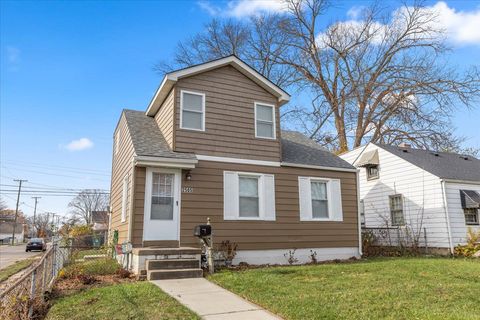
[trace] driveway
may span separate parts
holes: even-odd
[[[41,252],[25,252],[26,244],[16,245],[15,246],[5,245],[0,246],[0,269],[2,269],[10,265],[11,265],[17,261],[29,258],[37,255]]]

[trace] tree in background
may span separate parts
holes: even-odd
[[[325,0],[285,0],[285,13],[255,16],[247,22],[227,20],[214,20],[207,25],[204,31],[189,39],[179,43],[174,60],[175,66],[183,67],[231,54],[237,55],[280,86],[285,86],[289,91],[307,93],[313,97],[310,105],[293,106],[283,115],[317,142],[337,152],[344,152],[368,142],[395,144],[405,141],[417,147],[462,152],[460,146],[464,139],[453,134],[451,119],[453,113],[463,107],[473,107],[480,94],[480,72],[476,66],[462,72],[447,60],[450,49],[446,42],[446,31],[441,28],[435,11],[418,3],[403,6],[392,12],[376,3],[362,9],[354,20],[333,22],[326,27],[319,28],[320,22],[329,8]],[[159,70],[168,71],[164,64],[159,66]]]
[[[102,191],[97,189],[85,189],[78,194],[68,205],[71,210],[72,216],[72,220],[77,223],[84,224],[91,224],[91,215],[92,211],[106,211],[108,207],[109,202],[109,198],[108,193]]]
[[[0,211],[2,211],[8,209],[8,207],[5,201],[0,197]]]
[[[37,213],[36,218],[35,216],[35,221],[33,220],[33,216],[28,217],[27,219],[27,223],[29,227],[29,231],[30,230],[36,233],[33,237],[47,237],[52,235],[52,216],[51,216],[47,213]]]

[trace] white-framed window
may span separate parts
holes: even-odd
[[[368,165],[367,167],[366,165],[366,170],[367,180],[371,180],[378,179],[379,177],[379,169],[378,165]]]
[[[114,149],[115,154],[117,154],[119,150],[120,146],[121,134],[121,130],[122,129],[118,128],[115,136],[115,145],[114,147],[115,151]]]
[[[395,195],[390,195],[389,198],[390,208],[391,220],[392,226],[403,226],[405,223],[403,208],[403,197],[400,193]]]
[[[126,175],[123,180],[122,196],[121,209],[121,222],[125,222],[126,220],[127,207],[128,193],[128,175]]]
[[[174,186],[175,174],[171,173],[152,172],[152,182],[150,220],[174,220]]]
[[[480,224],[479,220],[479,216],[478,209],[476,208],[464,208],[465,220],[466,225],[478,225]]]
[[[275,194],[274,175],[270,174],[224,171],[224,220],[275,220]]]
[[[342,199],[341,190],[341,183],[339,179],[324,178],[318,177],[298,177],[299,189],[299,201],[300,221],[343,221]]]
[[[205,94],[196,92],[181,90],[180,95],[180,128],[184,129],[201,131],[205,131]]]
[[[255,137],[258,138],[272,139],[276,139],[276,134],[275,111],[275,106],[273,105],[263,103],[255,102]]]

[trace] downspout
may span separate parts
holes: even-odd
[[[362,242],[361,217],[360,198],[360,189],[359,174],[360,170],[358,169],[357,168],[356,175],[356,179],[357,199],[357,215],[358,235],[358,239],[359,243],[358,248],[360,257],[361,257],[363,253]]]
[[[445,185],[445,180],[443,179],[441,179],[442,195],[444,207],[445,214],[446,216],[447,230],[449,242],[450,250],[451,254],[455,253],[454,252],[454,248],[453,247],[451,230],[450,225],[450,221],[448,209],[446,194]]]
[[[132,157],[132,168],[131,166],[132,172],[131,177],[130,200],[129,216],[128,237],[128,242],[132,243],[133,234],[134,212],[134,200],[135,186],[136,172],[135,159],[136,158]]]

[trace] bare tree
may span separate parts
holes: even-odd
[[[87,224],[91,224],[91,215],[92,211],[103,211],[107,210],[108,205],[109,201],[109,197],[107,193],[97,189],[85,189],[78,194],[68,205],[71,209],[72,219],[76,222]]]
[[[172,63],[161,62],[155,66],[155,70],[160,73],[167,73],[175,69],[189,66],[231,55],[236,55],[263,75],[280,86],[287,86],[294,82],[293,69],[288,66],[277,63],[275,57],[282,54],[287,47],[286,43],[287,39],[285,34],[277,28],[284,18],[278,15],[263,15],[253,17],[247,22],[229,19],[225,20],[214,19],[206,25],[203,31],[184,41],[179,42]]]
[[[174,60],[181,65],[193,64],[232,53],[237,54],[276,83],[312,96],[311,105],[291,107],[287,119],[291,120],[312,138],[340,153],[370,141],[391,144],[407,141],[418,147],[453,150],[459,146],[461,139],[452,134],[451,115],[461,107],[472,107],[480,93],[480,72],[475,66],[463,73],[446,59],[450,50],[446,42],[446,31],[439,27],[438,18],[435,12],[419,3],[403,6],[392,12],[375,3],[363,9],[357,19],[350,21],[335,21],[326,27],[320,28],[322,18],[329,8],[326,0],[285,0],[287,13],[254,17],[248,22],[229,21],[223,22],[216,20],[207,25],[206,31],[180,44]]]
[[[35,232],[34,237],[50,236],[52,233],[52,217],[47,213],[40,213],[36,215],[35,221],[33,220],[33,216],[28,217],[27,219],[27,223],[31,232]]]
[[[318,30],[318,20],[326,9],[324,0],[309,0],[303,1],[289,0],[289,22],[281,25],[282,31],[289,35],[289,54],[279,56],[277,61],[292,67],[303,76],[302,80],[322,97],[318,107],[311,112],[313,119],[321,117],[310,130],[312,137],[324,126],[322,117],[328,116],[336,131],[337,148],[339,152],[347,151],[351,146],[356,147],[368,141],[392,144],[407,140],[420,147],[450,146],[456,142],[449,133],[451,114],[458,104],[470,106],[480,92],[480,77],[478,69],[474,68],[462,74],[445,62],[444,56],[449,50],[445,41],[445,31],[438,26],[437,16],[435,12],[419,4],[399,8],[392,14],[375,4],[363,10],[358,20],[351,22],[334,22],[323,31]]]

